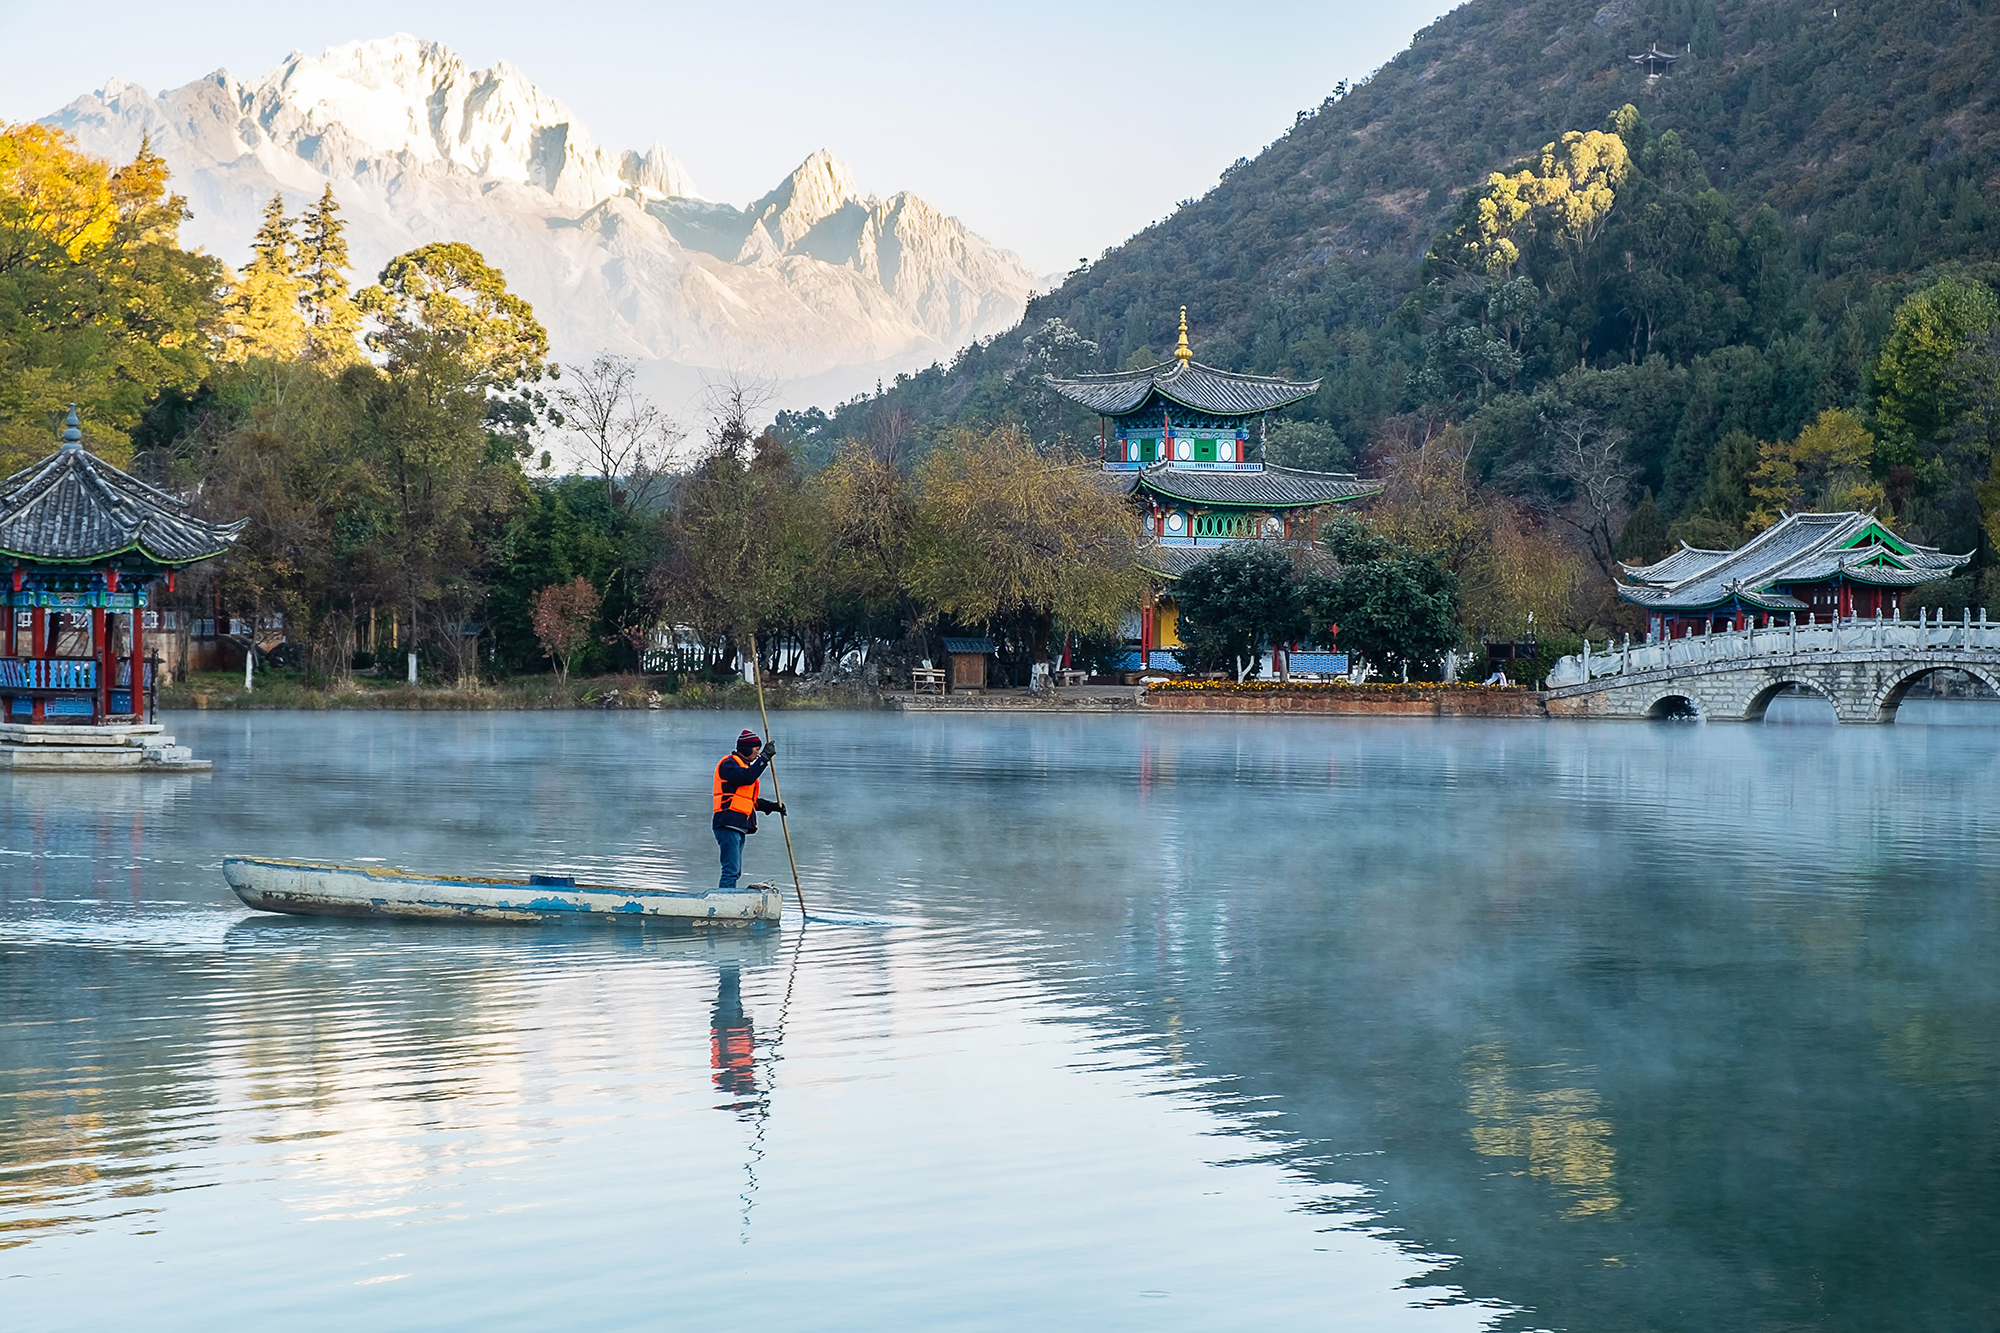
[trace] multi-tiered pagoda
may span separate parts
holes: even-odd
[[[178,570],[227,552],[246,523],[214,524],[189,514],[186,502],[139,481],[84,450],[78,418],[72,408],[58,452],[39,463],[0,482],[0,605],[6,608],[0,634],[0,746],[0,767],[96,767],[177,766],[184,760],[144,717],[148,678],[144,615],[156,584],[171,586]]]
[[[1139,664],[1150,667],[1153,653],[1180,647],[1171,592],[1171,582],[1219,546],[1245,540],[1312,540],[1316,515],[1325,508],[1379,493],[1382,485],[1348,474],[1321,473],[1269,465],[1262,460],[1269,414],[1311,397],[1320,382],[1228,373],[1193,361],[1184,306],[1173,360],[1145,369],[1046,381],[1060,395],[1100,414],[1101,465],[1107,474],[1130,474],[1130,494],[1142,513],[1149,544],[1144,559],[1163,585],[1140,613]]]

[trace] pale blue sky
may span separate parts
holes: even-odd
[[[1367,75],[1400,49],[1451,0],[1238,4],[1181,0],[1083,5],[1037,0],[999,6],[872,0],[836,5],[773,0],[754,6],[497,0],[479,5],[361,0],[330,6],[99,0],[80,24],[75,9],[43,0],[0,0],[0,119],[35,119],[115,76],[159,91],[225,66],[245,78],[267,71],[289,53],[406,31],[448,43],[476,66],[506,58],[567,105],[597,142],[620,149],[662,140],[688,166],[706,197],[741,204],[769,189],[817,146],[848,159],[865,190],[911,189],[1048,272],[1068,268],[1167,214],[1177,200],[1206,192],[1229,161],[1255,153],[1341,80]]]

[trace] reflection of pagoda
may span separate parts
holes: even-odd
[[[1347,474],[1321,473],[1268,465],[1261,460],[1268,414],[1311,397],[1320,382],[1228,373],[1193,361],[1184,306],[1174,361],[1139,370],[1045,381],[1060,395],[1100,414],[1102,467],[1106,473],[1132,475],[1131,495],[1141,510],[1150,545],[1145,563],[1168,584],[1220,545],[1251,539],[1311,541],[1314,514],[1325,507],[1379,493],[1382,485]],[[1171,596],[1142,611],[1138,647],[1144,665],[1153,649],[1179,647]]]

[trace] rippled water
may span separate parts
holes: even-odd
[[[758,935],[292,921],[242,910],[216,869],[229,851],[696,882],[713,874],[706,771],[747,718],[724,715],[175,716],[176,730],[218,764],[213,776],[0,778],[0,1327],[616,1327],[1974,1329],[2000,1324],[2000,985],[1995,978],[1999,732],[1984,704],[1910,705],[1896,728],[1838,729],[1784,706],[1765,727],[1169,718],[992,719],[794,714],[779,718],[785,791],[816,921]],[[781,877],[776,828],[751,842],[752,876]]]

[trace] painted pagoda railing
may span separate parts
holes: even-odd
[[[97,661],[84,659],[54,659],[0,658],[0,689],[73,690],[91,690],[98,687]],[[119,683],[129,684],[129,678]]]
[[[1846,617],[1829,624],[1787,624],[1688,636],[1638,645],[1607,640],[1601,651],[1586,641],[1582,653],[1561,658],[1552,667],[1546,683],[1553,690],[1600,679],[1808,653],[1905,652],[1921,654],[1955,651],[2000,655],[2000,621],[1989,621],[1984,609],[1975,621],[1968,610],[1959,620],[1933,619],[1921,611],[1918,620]]]

